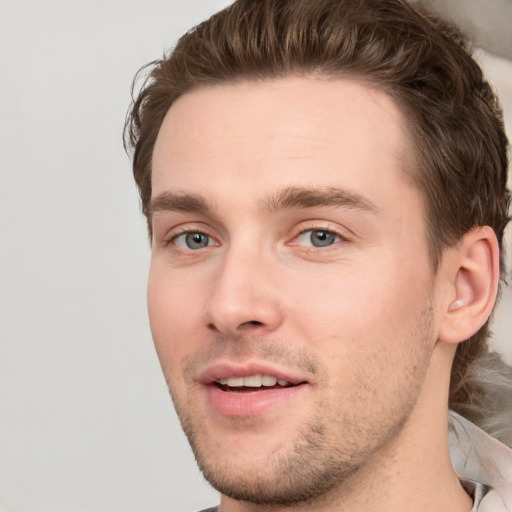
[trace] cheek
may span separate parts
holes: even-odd
[[[323,406],[326,411],[334,404],[330,411],[352,411],[354,417],[366,418],[369,423],[375,423],[375,417],[394,416],[393,408],[409,405],[419,391],[428,360],[433,338],[429,322],[429,298],[425,282],[418,282],[402,274],[397,264],[395,270],[389,265],[387,274],[363,272],[341,275],[324,286],[312,285],[307,294],[303,294],[292,315],[296,319],[295,334],[318,356],[327,372],[328,385]]]
[[[360,271],[341,272],[336,275],[325,276],[321,279],[312,279],[307,286],[303,283],[302,290],[297,290],[293,315],[298,321],[297,330],[320,345],[323,353],[335,358],[347,356],[354,357],[367,350],[374,353],[396,351],[397,346],[407,342],[411,332],[420,321],[428,298],[426,292],[429,284],[420,281],[408,273],[404,273],[400,264],[390,265],[389,261],[381,272],[378,266],[365,265]]]
[[[159,359],[163,367],[167,368],[175,366],[181,359],[187,355],[187,347],[194,347],[192,340],[195,332],[201,323],[199,289],[191,294],[191,284],[184,280],[178,279],[176,275],[166,270],[162,271],[158,266],[152,265],[149,276],[147,292],[148,314],[153,338]]]

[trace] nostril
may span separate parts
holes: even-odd
[[[243,322],[238,326],[237,330],[240,331],[249,331],[254,328],[258,328],[264,326],[265,324],[264,322],[255,320]]]
[[[238,326],[238,329],[241,329],[254,327],[263,326],[264,324],[263,322],[252,320],[254,321],[250,321],[244,322]],[[220,330],[214,323],[208,323],[207,325],[207,329],[211,331],[217,332],[221,332],[221,328]]]

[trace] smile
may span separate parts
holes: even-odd
[[[292,386],[293,384],[284,379],[278,378],[276,376],[268,375],[252,375],[244,377],[232,377],[219,379],[214,382],[222,388],[227,388],[226,390],[233,388],[239,390],[242,388],[251,388],[251,389],[264,387],[265,388],[270,388],[275,387],[279,388]]]
[[[266,365],[250,364],[241,366],[228,364],[215,364],[207,369],[202,375],[201,379],[206,393],[208,408],[215,414],[223,417],[242,418],[261,416],[271,412],[281,411],[285,412],[290,410],[292,400],[296,400],[300,396],[305,397],[304,393],[311,389],[310,383],[296,373],[284,372]]]

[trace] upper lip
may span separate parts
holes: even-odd
[[[272,365],[264,363],[253,362],[245,364],[232,363],[228,362],[218,362],[207,367],[200,375],[199,380],[204,384],[211,384],[221,379],[241,377],[247,377],[255,375],[270,376],[274,376],[278,379],[282,379],[292,384],[296,385],[302,383],[307,382],[307,379],[295,372],[280,369]]]

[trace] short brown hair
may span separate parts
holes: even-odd
[[[454,29],[438,19],[420,13],[402,0],[238,0],[232,5],[186,33],[171,53],[150,64],[150,71],[127,117],[125,144],[133,148],[133,171],[140,193],[143,213],[148,217],[151,194],[152,152],[160,127],[169,108],[178,97],[196,88],[229,82],[278,78],[291,75],[311,74],[337,78],[349,77],[363,80],[384,91],[394,99],[404,114],[414,143],[411,152],[417,164],[410,174],[425,199],[428,233],[428,242],[433,266],[436,270],[443,250],[457,242],[473,227],[488,225],[494,229],[501,248],[511,196],[507,188],[508,143],[498,102],[460,34]],[[452,371],[450,405],[459,409],[472,400],[473,387],[465,377],[472,362],[487,352],[488,324],[458,348]]]

